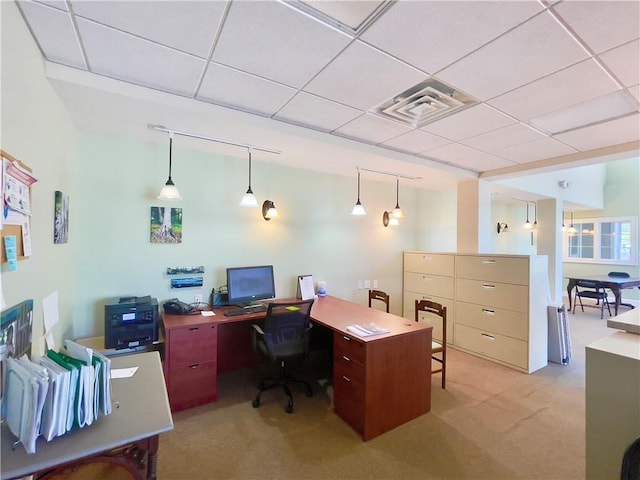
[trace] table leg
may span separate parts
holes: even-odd
[[[569,279],[567,287],[567,291],[569,304],[569,308],[568,311],[571,312],[572,310],[572,292],[575,287],[577,283],[575,279]]]
[[[157,479],[157,456],[159,444],[159,435],[154,435],[148,439],[148,458],[147,475],[147,479],[152,480]]]
[[[615,298],[615,307],[614,311],[615,315],[613,316],[618,316],[618,310],[621,303],[621,290],[622,289],[611,286],[613,287],[610,287],[614,294]]]

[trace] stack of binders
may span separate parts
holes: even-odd
[[[99,353],[67,339],[64,350],[60,352],[48,351],[45,357],[37,357],[32,361],[25,355],[17,359],[9,358],[3,403],[3,415],[6,419],[10,430],[24,447],[27,453],[36,453],[36,439],[41,435],[48,441],[65,434],[75,427],[82,428],[91,424],[98,419],[100,410],[105,415],[109,415],[111,410],[110,374],[111,368],[110,359]]]

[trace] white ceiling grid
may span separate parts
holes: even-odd
[[[424,1],[242,1],[16,1],[46,60],[51,62],[212,105],[256,115],[282,126],[287,135],[294,135],[293,125],[332,137],[334,144],[353,149],[342,138],[362,145],[363,151],[387,158],[391,169],[417,177],[415,168],[431,169],[440,164],[451,173],[451,165],[473,175],[568,155],[640,140],[640,2],[610,0]],[[385,118],[376,112],[382,104],[431,77],[479,102],[422,126]],[[302,145],[271,145],[283,152],[280,162],[286,162],[288,150],[299,152]],[[344,169],[357,166],[357,155],[345,153]],[[204,127],[198,133],[215,135]],[[317,139],[310,133],[297,136]],[[180,131],[182,125],[167,125]]]

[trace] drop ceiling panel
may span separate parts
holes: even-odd
[[[640,39],[625,45],[609,51],[599,56],[604,63],[623,84],[626,88],[640,83]]]
[[[197,96],[198,99],[222,105],[229,105],[248,112],[270,116],[280,109],[295,93],[295,89],[223,66],[210,63]]]
[[[594,149],[638,140],[638,132],[640,132],[640,115],[636,114],[627,117],[615,120],[602,124],[592,126],[557,135],[553,137],[581,151],[586,151]]]
[[[347,45],[351,39],[347,36],[279,2],[234,2],[231,6],[212,59],[217,62],[295,87],[301,87],[311,79],[318,71]]]
[[[68,11],[68,8],[66,0],[39,0],[38,3],[41,3],[47,5],[66,11]],[[25,3],[27,2],[22,2]]]
[[[303,89],[306,91],[362,110],[368,110],[425,79],[426,75],[360,42],[356,41],[343,52]]]
[[[464,145],[453,143],[431,150],[425,154],[429,158],[433,158],[480,173],[480,172],[511,166],[515,163],[504,159],[472,148]]]
[[[460,140],[516,123],[516,120],[486,105],[481,104],[473,107],[468,108],[456,114],[422,127],[421,130],[453,140]]]
[[[548,12],[544,12],[524,24],[512,30],[501,37],[438,73],[438,77],[449,83],[457,86],[469,94],[483,100],[494,97],[585,59],[588,55],[551,16]]]
[[[21,8],[31,27],[46,57],[53,61],[77,68],[86,69],[80,46],[73,29],[71,17],[65,12],[34,3],[26,2],[20,4]]]
[[[640,102],[640,84],[629,88],[629,91],[638,102]]]
[[[359,0],[357,1],[335,1],[313,0],[310,1],[302,0],[303,3],[323,13],[354,30],[355,30],[384,2],[380,1]]]
[[[225,2],[185,1],[163,1],[159,2],[139,1],[74,1],[72,3],[73,10],[77,14],[135,35],[202,57],[207,58],[210,49],[225,7]]]
[[[553,8],[587,44],[593,51],[597,54],[640,37],[640,1],[610,1],[567,1],[557,4]]]
[[[386,146],[410,153],[418,153],[427,151],[451,143],[450,140],[425,132],[418,130],[414,130],[386,141],[381,145]]]
[[[420,1],[396,2],[383,16],[364,32],[361,39],[427,72],[432,74],[512,28],[542,10],[541,4],[528,0],[515,2],[464,2],[465,13],[461,16],[461,2],[430,2]],[[428,55],[423,48],[415,48],[419,45],[424,45],[428,50]]]
[[[618,85],[598,66],[594,60],[589,59],[495,98],[487,103],[509,114],[521,119],[529,119],[618,90]]]
[[[362,111],[304,92],[300,92],[283,107],[279,112],[274,115],[274,118],[279,119],[300,125],[305,125],[323,131],[332,131],[347,123],[362,114]]]
[[[463,140],[462,143],[477,149],[494,154],[499,155],[498,150],[508,147],[545,138],[545,136],[538,132],[523,124],[518,123],[496,130]]]
[[[335,131],[336,134],[354,139],[363,140],[370,143],[376,144],[384,142],[389,139],[407,132],[411,130],[410,128],[400,124],[386,120],[370,114],[366,114],[353,120]]]
[[[577,150],[553,139],[544,137],[534,141],[506,147],[495,152],[499,156],[514,162],[521,164],[575,153]]]

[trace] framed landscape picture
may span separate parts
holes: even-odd
[[[150,220],[150,239],[151,243],[182,243],[182,208],[158,207],[151,207]]]

